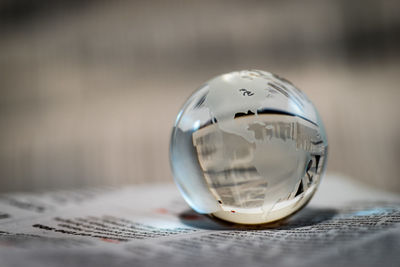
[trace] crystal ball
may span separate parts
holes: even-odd
[[[318,186],[325,168],[327,157],[327,140],[324,127],[316,109],[309,99],[289,81],[274,74],[258,70],[244,70],[220,75],[207,82],[194,92],[184,104],[177,117],[173,128],[170,145],[170,161],[175,181],[186,202],[197,212],[211,215],[229,222],[245,224],[257,224],[273,222],[289,216],[305,206],[312,197]]]

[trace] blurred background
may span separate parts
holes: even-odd
[[[238,1],[162,1],[120,1],[0,0],[0,191],[31,191],[82,187],[96,185],[116,185],[161,182],[172,182],[168,156],[170,132],[179,109],[188,96],[204,82],[221,73],[250,68],[271,71],[290,80],[307,94],[317,107],[325,123],[330,147],[327,172],[343,175],[381,189],[400,192],[400,4],[398,0],[374,0]]]

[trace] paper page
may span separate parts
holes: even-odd
[[[369,189],[339,177],[327,176],[309,205],[290,219],[273,225],[249,226],[232,225],[194,212],[185,204],[174,184],[94,190],[47,193],[43,195],[21,194],[0,195],[0,266],[159,266],[325,266],[400,266],[400,196]]]

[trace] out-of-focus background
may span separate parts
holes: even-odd
[[[180,107],[189,95],[204,82],[216,75],[234,70],[253,68],[271,71],[289,79],[307,94],[319,110],[327,130],[330,149],[327,172],[342,174],[378,188],[400,192],[400,4],[398,0],[381,0],[231,1],[115,1],[1,0],[0,8],[0,191],[29,191],[81,187],[95,185],[115,185],[172,181],[168,157],[170,131]]]

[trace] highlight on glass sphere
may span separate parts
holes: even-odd
[[[273,222],[289,216],[306,205],[316,190],[326,165],[327,149],[327,140],[322,122],[315,107],[303,93],[287,80],[268,72],[257,70],[244,70],[220,75],[205,83],[187,100],[177,117],[172,133],[170,147],[170,160],[175,181],[187,203],[197,212],[211,215],[226,221],[244,224],[257,224]]]

